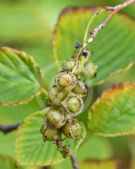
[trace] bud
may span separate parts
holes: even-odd
[[[57,128],[61,128],[66,122],[66,115],[64,113],[54,109],[50,109],[47,114],[46,116],[47,120],[47,124],[48,123],[53,127]]]
[[[63,106],[68,113],[72,115],[70,116],[75,116],[79,114],[79,112],[80,114],[83,108],[83,102],[82,98],[78,95],[74,94],[69,94],[67,97],[62,103]]]
[[[73,69],[75,65],[75,61],[73,59],[71,60],[70,60],[65,63],[64,62],[63,69],[65,71],[72,71],[72,69]]]
[[[86,86],[83,82],[79,80],[80,81],[77,81],[75,86],[73,90],[72,91],[72,92],[81,96],[82,97],[87,96],[88,92],[88,90]]]
[[[81,138],[82,134],[82,126],[80,122],[77,120],[75,119],[70,122],[67,122],[65,126],[63,128],[63,133],[66,137],[70,138],[77,139]]]
[[[92,62],[87,62],[84,66],[82,74],[86,77],[91,78],[96,75],[97,70],[98,66],[93,64]]]
[[[56,81],[56,83],[60,89],[64,89],[68,91],[72,90],[74,87],[76,83],[76,77],[73,73],[69,72],[62,72],[57,76]]]
[[[51,103],[57,106],[60,106],[62,101],[64,100],[68,93],[67,91],[64,91],[57,88],[57,86],[54,86],[50,88],[48,94],[49,101],[51,101]]]
[[[90,58],[90,53],[91,55],[90,51],[84,50],[83,50],[82,54],[79,59],[82,64],[83,64],[87,63]]]

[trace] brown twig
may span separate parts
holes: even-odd
[[[75,155],[74,153],[73,156],[72,154],[70,158],[72,163],[73,169],[80,169],[78,162]]]
[[[19,127],[21,123],[15,123],[17,124],[7,125],[0,125],[0,131],[4,133],[5,134],[7,134],[15,130]]]
[[[97,34],[101,31],[99,30],[102,30],[112,18],[115,14],[116,14],[121,10],[126,7],[135,2],[135,0],[126,0],[126,1],[116,6],[112,7],[105,7],[106,10],[110,10],[113,12],[107,16],[103,22],[93,29],[93,30],[87,38],[87,36],[90,25],[90,24],[94,18],[97,14],[93,15],[95,16],[91,18],[90,19],[87,26],[84,36],[82,45],[77,54],[76,59],[76,63],[72,72],[74,73],[75,72],[77,67],[78,67],[79,62],[79,58],[86,47],[89,43],[94,42],[92,41],[96,38]],[[103,11],[103,10],[99,11],[96,13],[99,13]]]
[[[114,15],[118,13],[119,11],[128,6],[131,4],[135,3],[135,0],[126,0],[125,2],[118,5],[114,7],[106,7],[106,10],[112,10],[112,13],[109,15],[107,17],[102,23],[95,28],[94,29],[90,34],[90,36],[87,41],[85,45],[87,45],[89,43],[93,42],[93,41],[100,30],[104,28]]]

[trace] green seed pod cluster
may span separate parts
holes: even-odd
[[[76,56],[78,53],[77,54],[75,53],[74,57],[65,63],[64,63],[63,67],[63,71],[68,71],[73,72],[71,71],[75,70],[74,73],[76,75],[81,75],[87,78],[91,78],[95,77],[97,70],[98,66],[97,68],[97,65],[93,64],[90,60],[91,53],[89,51],[85,50],[83,50],[80,55],[78,59],[79,59],[78,62]]]
[[[84,50],[83,51],[79,56],[80,57],[74,57],[65,63],[64,64],[61,72],[56,77],[54,85],[49,89],[48,96],[48,106],[50,107],[47,112],[45,116],[43,124],[40,131],[45,141],[54,141],[57,146],[58,150],[62,153],[64,158],[70,154],[70,148],[62,143],[63,138],[62,137],[64,136],[71,139],[80,139],[82,135],[82,124],[75,118],[82,112],[84,105],[83,101],[83,97],[84,97],[88,95],[88,89],[85,83],[81,80],[83,75],[85,77],[91,78],[95,75],[97,70],[97,66],[93,64],[93,63],[89,61],[90,54],[88,51]]]
[[[82,53],[82,55],[80,57],[80,61],[82,65],[82,68],[80,74],[81,72],[81,75],[87,78],[91,78],[95,77],[97,70],[98,66],[93,63],[89,60],[90,56],[90,53],[88,51],[84,50]]]

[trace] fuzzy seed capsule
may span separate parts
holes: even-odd
[[[56,83],[60,89],[64,89],[69,91],[73,89],[76,83],[76,77],[73,73],[69,72],[62,72],[57,76],[56,81]]]
[[[63,67],[63,71],[72,71],[72,69],[73,69],[75,65],[75,61],[73,59],[71,60],[70,60],[65,63],[64,63]]]
[[[80,81],[77,81],[75,86],[73,90],[72,91],[72,92],[81,96],[82,97],[83,97],[87,96],[88,92],[88,88],[86,86],[83,82],[79,80]]]
[[[82,74],[86,77],[91,78],[95,76],[97,71],[98,66],[94,64],[91,62],[87,62],[84,66],[84,68]]]
[[[66,115],[64,113],[54,109],[50,109],[47,114],[46,116],[47,120],[47,124],[48,122],[50,126],[51,125],[53,127],[57,128],[61,128],[66,122]]]
[[[75,116],[81,113],[81,112],[83,108],[83,102],[82,98],[78,95],[74,94],[71,94],[67,96],[67,97],[62,103],[63,106],[68,113],[72,115],[70,116]]]
[[[54,86],[50,88],[48,93],[48,97],[51,104],[53,104],[57,106],[60,106],[62,101],[65,99],[68,93],[67,91],[64,91],[60,89],[59,90],[57,86]]]
[[[45,126],[47,125],[43,125],[43,127],[42,125],[40,131],[43,136],[44,141],[54,141],[60,134],[60,130],[59,132],[56,128],[52,128]]]
[[[75,119],[70,122],[66,123],[66,124],[63,128],[63,133],[66,137],[74,139],[78,139],[81,138],[82,134],[82,126],[80,122],[77,120]]]

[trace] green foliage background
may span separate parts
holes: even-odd
[[[44,83],[47,89],[52,82],[52,78],[56,75],[57,71],[55,66],[50,67],[47,65],[53,65],[54,61],[52,47],[52,34],[54,27],[57,22],[58,17],[62,9],[66,7],[75,6],[79,7],[90,6],[115,5],[123,1],[109,0],[91,0],[93,1],[85,0],[58,0],[56,1],[50,0],[2,0],[0,2],[0,46],[7,46],[19,49],[24,51],[33,56],[34,58],[45,71],[46,76]],[[112,158],[120,158],[122,161],[123,169],[127,167],[129,162],[129,157],[133,161],[131,166],[134,165],[134,140],[134,136],[130,137],[126,137],[106,138],[95,137],[82,145],[77,154],[79,160],[89,159],[104,160]],[[41,97],[37,98],[25,105],[10,107],[0,106],[0,124],[10,124],[23,121],[25,117],[34,112],[38,111],[42,107],[43,103]],[[14,160],[15,154],[15,136],[16,132],[14,132],[5,136],[4,134],[0,133],[0,168],[10,169],[15,168]],[[133,66],[130,70],[123,74],[118,74],[108,79],[106,83],[96,87],[95,88],[94,99],[101,94],[103,90],[110,87],[112,84],[121,82],[126,80],[135,81],[134,75],[135,67]],[[129,7],[122,11],[127,15],[134,21],[135,17],[135,4],[134,6]],[[52,168],[60,168],[58,169],[66,168],[70,169],[71,165],[68,158],[61,164],[55,166]],[[119,149],[115,148],[119,146]],[[91,151],[86,151],[89,149]]]

